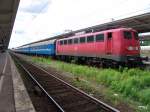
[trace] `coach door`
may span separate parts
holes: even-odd
[[[110,33],[107,33],[106,46],[106,54],[111,54],[112,52],[112,32],[108,32]]]

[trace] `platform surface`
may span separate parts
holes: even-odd
[[[11,57],[8,52],[4,52],[6,53],[0,53],[0,112],[35,112],[35,110],[33,106],[29,96],[24,85],[19,73]]]

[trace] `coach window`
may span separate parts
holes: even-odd
[[[88,36],[87,38],[87,42],[93,42],[94,40],[94,36]]]
[[[97,35],[96,36],[96,40],[95,38],[96,42],[103,41],[104,41],[104,34],[99,34]]]
[[[74,38],[74,44],[77,44],[78,42],[78,38]]]
[[[80,37],[80,43],[85,43],[85,37]]]
[[[124,31],[124,38],[127,39],[131,39],[132,37],[132,35],[130,31]]]
[[[68,42],[68,44],[72,44],[72,39],[69,39]]]
[[[109,32],[108,35],[108,39],[111,39],[112,37],[112,32]]]

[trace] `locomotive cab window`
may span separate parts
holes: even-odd
[[[138,34],[137,32],[134,32],[134,36],[137,41],[139,39]]]
[[[112,32],[110,32],[107,34],[107,38],[110,39],[112,38]]]
[[[94,36],[88,36],[87,38],[87,42],[93,42],[94,40]]]
[[[124,31],[124,38],[127,39],[132,39],[132,33],[129,31]]]
[[[103,41],[104,41],[104,34],[100,34],[96,35],[96,42]]]
[[[75,38],[74,40],[74,44],[77,44],[78,42],[78,38]]]
[[[81,37],[80,39],[80,43],[85,43],[85,37]]]

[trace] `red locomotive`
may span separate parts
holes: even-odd
[[[87,33],[83,34],[77,35],[70,37],[62,39],[58,39],[56,42],[56,55],[57,55],[61,58],[63,58],[68,59],[73,58],[84,61],[91,62],[91,61],[100,62],[101,64],[106,63],[112,63],[116,64],[120,63],[124,64],[125,63],[137,62],[140,61],[140,45],[138,35],[138,33],[134,30],[130,28],[119,28],[115,29],[107,30],[104,31]]]

